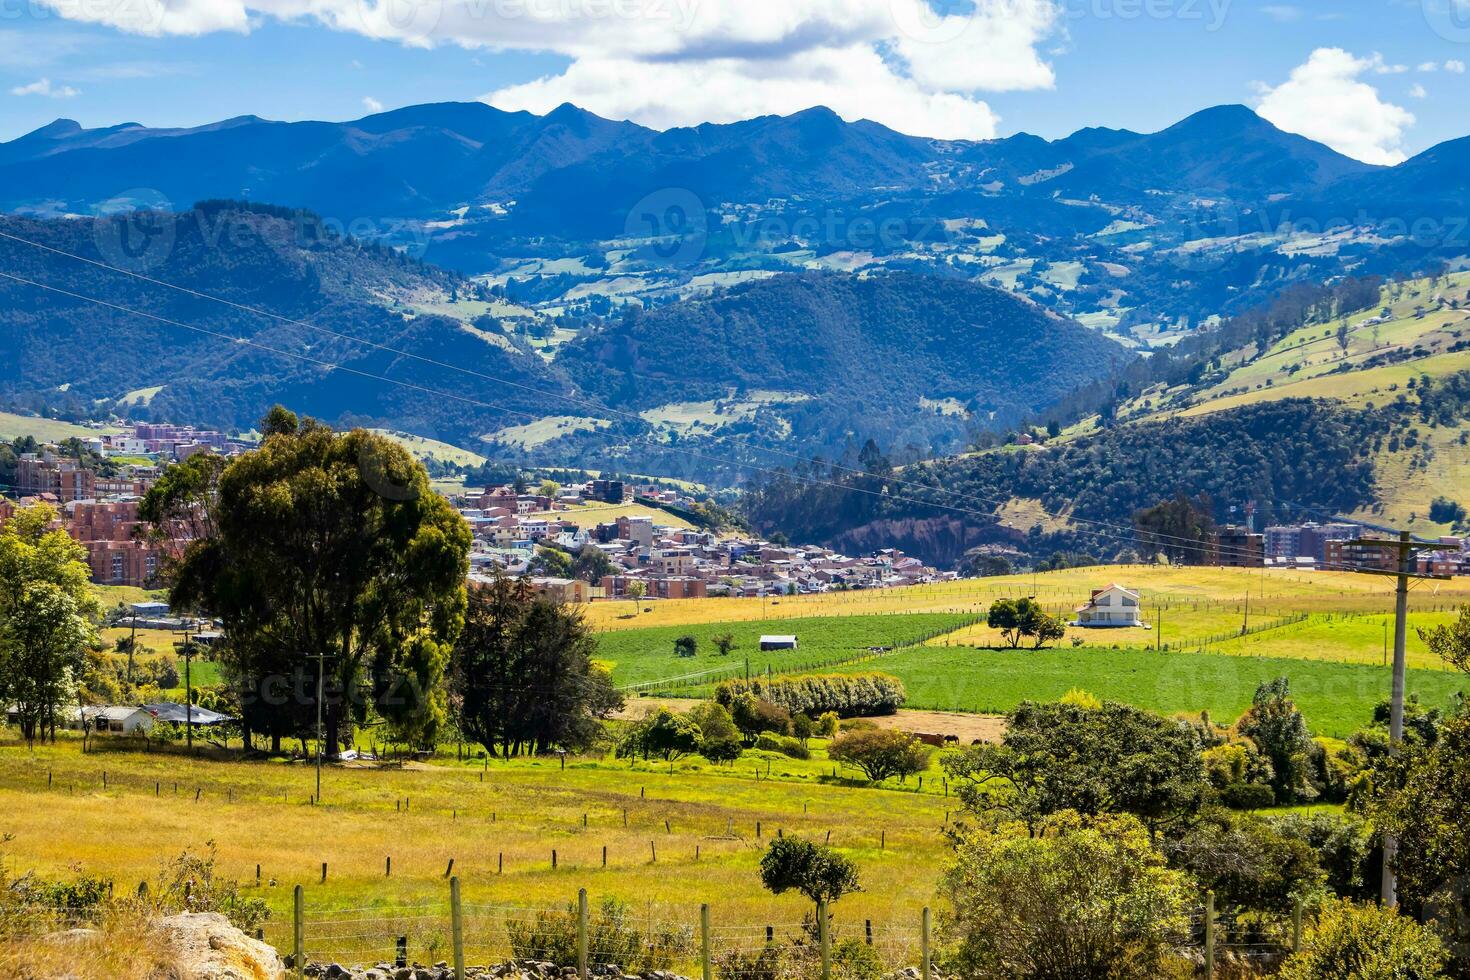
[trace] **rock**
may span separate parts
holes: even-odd
[[[271,946],[252,938],[230,924],[226,917],[217,913],[181,913],[163,919],[160,924],[178,958],[181,972],[193,980],[279,980],[285,971],[279,955]]]

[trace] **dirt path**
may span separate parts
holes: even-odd
[[[901,709],[894,715],[867,719],[881,728],[890,728],[922,734],[953,735],[965,746],[975,740],[998,741],[1005,729],[1004,716]],[[686,711],[699,702],[695,699],[661,698],[628,698],[625,709],[614,717],[626,720],[641,717],[649,708],[665,706],[677,711]]]

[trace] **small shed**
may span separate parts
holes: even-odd
[[[796,635],[762,635],[759,641],[759,647],[761,651],[780,650],[798,650],[798,639]]]

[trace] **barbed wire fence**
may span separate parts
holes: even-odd
[[[509,963],[547,967],[540,972],[590,978],[641,975],[656,971],[710,980],[768,980],[773,976],[804,976],[829,980],[857,960],[888,975],[911,969],[919,977],[935,975],[935,934],[928,906],[904,921],[878,921],[841,915],[821,903],[802,921],[724,922],[710,905],[684,907],[650,902],[645,911],[608,898],[594,905],[585,888],[561,906],[522,906],[462,901],[459,877],[450,878],[444,899],[410,904],[377,904],[346,908],[315,908],[302,885],[294,888],[292,921],[274,920],[261,935],[286,954],[290,977],[303,978],[308,964],[399,968],[421,963],[451,963],[456,978]],[[1304,904],[1297,898],[1290,913],[1217,911],[1213,893],[1187,910],[1183,927],[1170,943],[1178,955],[1193,959],[1208,980],[1225,964],[1279,961],[1302,947]]]

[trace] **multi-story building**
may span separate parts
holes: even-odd
[[[79,465],[76,461],[60,457],[50,452],[22,454],[17,463],[17,477],[18,491],[21,496],[51,494],[63,502],[95,498],[95,474]]]
[[[1366,543],[1360,543],[1355,539],[1342,541],[1330,541],[1326,543],[1324,567],[1331,570],[1347,570],[1361,568],[1388,571],[1397,570],[1398,556],[1395,548]]]
[[[160,548],[139,535],[138,500],[111,501],[87,500],[66,504],[68,532],[87,550],[92,581],[98,584],[144,586],[155,584],[160,570]]]
[[[1215,564],[1228,567],[1262,567],[1265,563],[1265,536],[1257,532],[1252,532],[1241,526],[1227,525],[1219,528],[1215,537]]]

